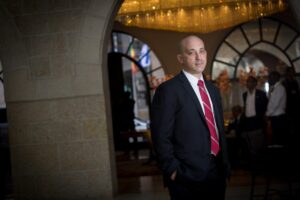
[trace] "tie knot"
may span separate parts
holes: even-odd
[[[204,82],[201,80],[198,81],[198,86],[203,88],[204,86]]]

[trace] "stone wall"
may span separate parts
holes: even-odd
[[[111,21],[117,7],[116,1],[104,0],[0,0],[0,57],[4,69],[5,93],[7,105],[14,188],[17,199],[112,199],[116,188],[115,163],[112,142],[108,89],[106,77],[106,51]]]

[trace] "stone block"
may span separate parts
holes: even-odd
[[[49,0],[49,12],[61,11],[70,9],[71,8],[71,4],[70,0]]]
[[[26,14],[40,13],[44,13],[48,11],[48,6],[49,0],[23,0],[23,13]]]
[[[78,56],[79,54],[78,61],[79,63],[94,64],[99,64],[100,62],[100,54],[99,43],[102,41],[92,38],[82,37],[79,44],[79,49]]]
[[[12,162],[12,170],[14,174],[18,176],[31,175],[54,172],[59,170],[59,160],[57,150],[57,145],[53,144],[43,144],[39,145],[23,145],[11,146]]]
[[[27,39],[29,40],[28,45],[25,46],[29,47],[27,49],[29,50],[30,56],[47,56],[51,53],[51,49],[53,49],[53,36],[51,35],[44,35],[40,36],[30,37]]]
[[[29,69],[30,73],[30,77],[33,79],[46,79],[51,77],[50,63],[48,55],[44,57],[36,57],[31,59],[30,61],[30,65]]]
[[[48,14],[37,14],[33,15],[24,15],[15,17],[15,19],[17,26],[21,33],[25,36],[32,35],[36,35],[49,33],[49,28],[48,24],[49,20]]]
[[[101,197],[101,199],[111,199],[109,198],[113,195],[112,192],[112,184],[111,179],[112,181],[111,173],[106,172],[108,171],[102,171],[96,170],[94,171],[89,171],[85,172],[87,173],[89,189],[89,197],[93,199],[94,198]]]
[[[105,26],[105,22],[104,18],[97,16],[90,15],[86,15],[84,20],[82,32],[82,36],[91,38],[95,38],[96,39],[101,37],[103,30],[105,30],[104,24]]]
[[[71,80],[73,79],[69,76],[64,76],[66,77],[60,77],[56,78],[36,80],[36,98],[39,99],[60,98],[73,96],[74,92],[72,90],[72,85]]]
[[[71,0],[71,7],[76,9],[80,8],[81,9],[85,9],[89,8],[89,7],[91,0],[83,0],[85,1],[81,0]]]
[[[39,192],[36,197],[40,199],[87,199],[84,197],[88,196],[89,190],[87,182],[87,177],[85,173],[81,171],[82,172],[76,171],[78,172],[56,173],[51,173],[42,175],[37,177],[37,189]]]
[[[75,76],[75,69],[74,56],[71,54],[65,54],[61,55],[57,55],[51,56],[51,69],[53,77],[54,78],[59,78],[70,77]]]
[[[78,34],[73,32],[71,33],[66,33],[62,34],[58,33],[54,35],[53,36],[51,52],[49,52],[53,55],[66,54],[74,54],[78,46],[79,41],[78,40]]]
[[[99,94],[103,94],[103,88],[102,73],[101,66],[97,64],[76,64],[75,68],[76,74],[76,75],[72,81],[72,86],[73,84],[75,94],[78,95],[88,95]]]
[[[87,120],[83,120],[82,124],[83,132],[83,138],[86,139],[100,139],[104,137],[107,137],[107,129],[106,120],[104,119],[85,119]]]
[[[81,9],[78,9],[74,10],[68,10],[59,12],[51,13],[49,15],[49,28],[50,32],[54,33],[57,32],[71,32],[79,31],[81,27],[83,13]]]
[[[94,118],[99,118],[99,116],[103,116],[105,113],[105,109],[104,100],[100,97],[102,96],[89,96],[87,97],[83,97],[70,99],[66,99],[59,101],[56,102],[57,105],[56,110],[56,114],[58,117],[59,115],[61,120],[78,120]]]
[[[4,76],[5,82],[5,92],[6,102],[14,101],[22,99],[23,100],[30,100],[35,97],[36,93],[36,83],[29,80],[28,78],[28,74],[27,69],[16,69],[14,70],[5,72],[5,78]]]
[[[54,101],[32,101],[34,102],[20,103],[8,103],[8,114],[9,122],[12,124],[17,124],[45,122],[46,121],[52,121],[57,118],[57,112],[55,111],[56,107],[56,102]]]
[[[107,169],[109,166],[108,162],[103,163],[102,160],[108,160],[108,146],[107,141],[100,140],[94,141],[96,140],[92,141],[79,142],[59,144],[59,154],[61,166],[62,171],[85,170]]]

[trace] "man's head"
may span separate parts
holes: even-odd
[[[177,58],[183,69],[192,74],[195,76],[200,77],[200,76],[203,72],[206,66],[207,60],[207,53],[204,44],[203,40],[196,36],[192,35],[188,36],[181,40],[179,44],[179,52],[177,56]]]
[[[280,73],[276,71],[273,71],[269,74],[268,81],[271,86],[278,82],[280,79]]]
[[[249,91],[251,92],[256,88],[257,84],[257,79],[255,77],[251,76],[249,76],[247,80],[247,81],[246,85]]]
[[[286,79],[289,80],[293,80],[294,78],[295,72],[293,67],[288,67],[286,68],[286,72],[285,76],[286,74]]]

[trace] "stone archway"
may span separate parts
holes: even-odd
[[[9,128],[14,189],[16,199],[112,199],[116,189],[116,180],[111,131],[110,112],[107,105],[109,98],[107,87],[106,64],[107,44],[111,29],[111,24],[121,2],[116,0],[60,1],[47,1],[46,5],[33,0],[28,4],[18,1],[0,1],[0,57],[4,70],[4,76]]]

